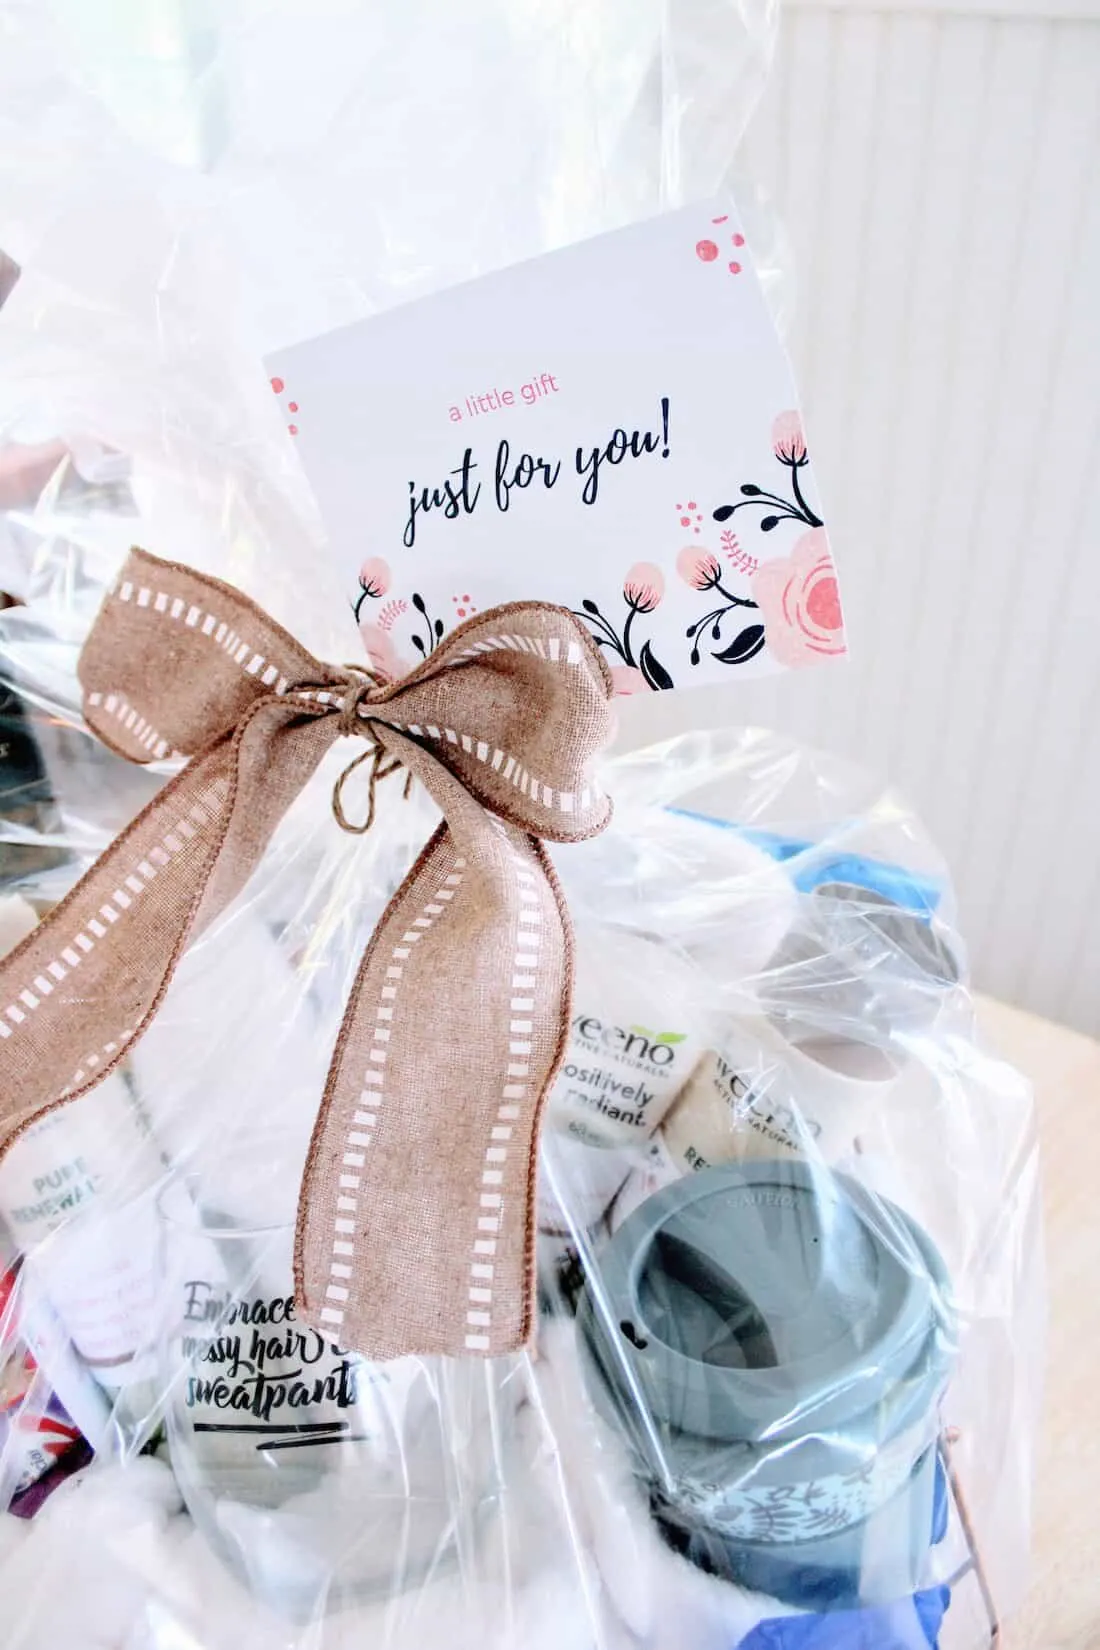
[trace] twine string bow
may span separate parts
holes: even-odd
[[[367,748],[347,765],[335,783],[332,795],[332,813],[338,825],[348,834],[365,835],[370,831],[375,819],[377,787],[380,782],[403,769],[399,758],[386,756],[385,749],[375,738],[362,717],[361,706],[374,696],[385,698],[385,685],[371,672],[358,665],[345,665],[351,679],[339,715],[340,732],[347,737],[362,736],[368,741]],[[355,824],[348,819],[343,806],[343,789],[348,779],[365,763],[370,763],[367,815],[361,823]],[[406,774],[404,794],[406,801],[411,793],[412,772]]]
[[[336,668],[317,661],[254,603],[225,583],[134,550],[90,635],[79,661],[87,722],[112,749],[140,763],[176,753],[190,758],[47,918],[0,966],[0,1156],[38,1116],[88,1091],[123,1059],[155,1015],[184,949],[246,885],[278,823],[337,738],[355,732],[368,744],[337,782],[332,811],[345,830],[369,829],[377,784],[400,769],[423,782],[444,817],[378,923],[350,994],[311,1141],[299,1203],[295,1250],[296,1299],[302,1318],[346,1346],[378,1359],[414,1353],[498,1355],[523,1345],[533,1325],[533,1195],[540,1107],[565,1049],[573,965],[569,921],[543,842],[583,840],[605,827],[611,806],[587,771],[591,756],[611,735],[610,676],[587,632],[569,612],[537,602],[492,609],[461,626],[401,682],[383,682],[362,667]],[[361,762],[371,762],[369,814],[354,825],[343,810],[343,782]]]

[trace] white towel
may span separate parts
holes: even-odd
[[[617,1641],[599,1635],[595,1602],[599,1590],[588,1558],[573,1547],[563,1509],[555,1450],[545,1433],[536,1393],[520,1412],[517,1454],[527,1465],[522,1474],[510,1475],[500,1507],[476,1534],[474,1562],[455,1567],[393,1599],[365,1602],[304,1623],[289,1622],[256,1598],[231,1574],[185,1512],[169,1468],[158,1460],[143,1457],[123,1465],[95,1463],[57,1490],[32,1522],[0,1514],[0,1617],[5,1623],[4,1650],[614,1650]]]
[[[772,1598],[748,1592],[709,1575],[670,1549],[659,1534],[622,1443],[596,1415],[586,1394],[578,1359],[574,1322],[565,1318],[543,1322],[538,1369],[544,1402],[573,1496],[579,1536],[594,1554],[607,1607],[621,1636],[607,1642],[634,1650],[733,1650],[761,1619],[796,1613]]]

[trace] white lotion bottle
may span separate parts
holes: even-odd
[[[12,1244],[23,1254],[28,1288],[47,1299],[80,1357],[110,1397],[123,1396],[121,1410],[128,1421],[136,1422],[151,1395],[156,1356],[150,1340],[157,1294],[154,1189],[163,1172],[163,1162],[151,1136],[148,1121],[123,1073],[115,1072],[87,1094],[52,1111],[29,1126],[0,1162],[0,1219]],[[10,898],[0,906],[0,934],[9,947],[29,932],[37,919],[32,906],[16,912]]]
[[[844,1163],[854,1152],[856,1139],[868,1118],[887,1099],[897,1080],[898,1066],[874,1046],[851,1037],[808,1037],[796,1042],[789,1029],[760,1015],[729,1024],[715,1049],[709,1050],[665,1121],[661,1137],[671,1160],[681,1173],[731,1161],[819,1156],[830,1164]]]
[[[601,1218],[648,1141],[686,1085],[707,1043],[708,1016],[701,1002],[701,978],[697,968],[659,940],[624,929],[588,927],[578,932],[572,1018],[567,1053],[549,1098],[544,1135],[544,1157],[553,1157],[553,1173],[540,1176],[539,1225],[544,1232],[565,1232],[574,1225],[590,1227]]]

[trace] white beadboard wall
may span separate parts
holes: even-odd
[[[790,341],[844,592],[852,664],[726,690],[691,708],[690,720],[757,720],[862,761],[888,776],[915,804],[952,864],[979,987],[1096,1034],[1100,1026],[1100,12],[1094,0],[1071,0],[1056,13],[983,15],[957,9],[807,5],[784,15],[773,76],[739,158],[739,168],[765,186],[791,235],[798,306]],[[647,712],[663,730],[685,722],[683,699]]]

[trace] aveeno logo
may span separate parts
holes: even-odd
[[[581,1015],[574,1019],[573,1028],[577,1036],[590,1046],[646,1063],[657,1069],[669,1069],[676,1058],[676,1046],[686,1040],[686,1034],[670,1031],[655,1032],[638,1024],[625,1028],[605,1023],[595,1016]]]

